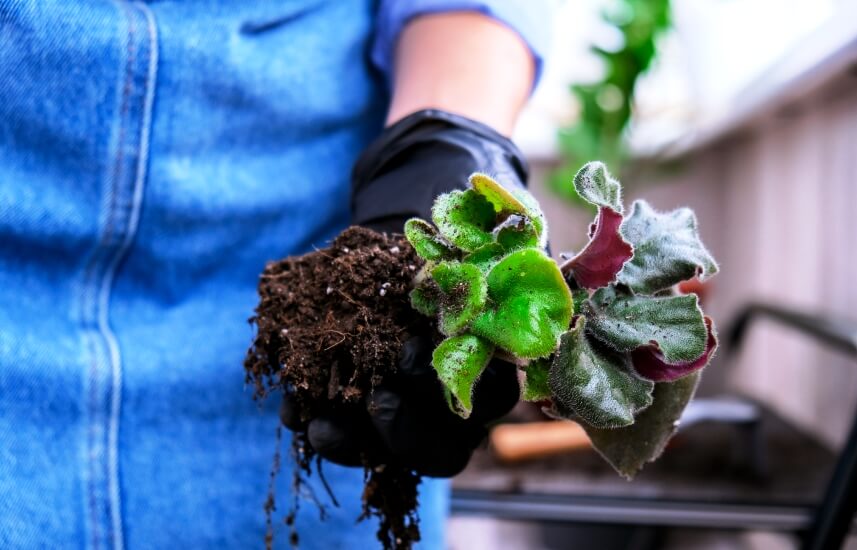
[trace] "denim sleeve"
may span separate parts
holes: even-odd
[[[375,38],[372,46],[371,57],[374,64],[383,72],[389,83],[392,74],[396,41],[403,27],[414,17],[425,14],[459,11],[474,11],[482,13],[506,25],[520,35],[531,51],[535,62],[535,76],[534,85],[538,82],[542,72],[544,61],[551,43],[551,16],[556,0],[381,0],[378,15]]]

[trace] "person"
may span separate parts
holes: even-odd
[[[474,169],[493,171],[506,186],[526,181],[524,160],[507,138],[538,77],[545,53],[550,6],[546,1],[474,0],[334,0],[134,2],[45,2],[12,0],[0,3],[0,495],[0,548],[242,548],[262,545],[266,529],[263,511],[278,421],[277,401],[253,402],[251,388],[242,386],[241,361],[253,334],[247,322],[256,301],[255,285],[265,262],[322,246],[352,220],[379,228],[395,228],[407,215],[426,212],[435,194],[463,184]],[[370,521],[358,523],[363,471],[330,462],[324,472],[342,507],[329,507],[326,521],[306,505],[296,519],[303,548],[372,548],[376,526]],[[427,478],[420,487],[423,547],[442,548],[449,491],[447,480]],[[382,436],[429,440],[437,461],[420,466],[424,473],[447,476],[462,468],[476,442],[392,430]],[[333,462],[351,434],[333,419],[315,419],[315,445]],[[277,488],[278,503],[288,502],[290,472],[285,460]],[[399,419],[409,398],[392,393],[386,412]],[[352,191],[351,166],[365,149],[355,172]]]

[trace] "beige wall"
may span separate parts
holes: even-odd
[[[857,76],[851,74],[780,112],[752,122],[751,126],[674,161],[638,169],[622,177],[627,190],[626,205],[636,196],[643,196],[660,211],[686,205],[697,211],[704,240],[721,264],[721,272],[714,280],[708,309],[723,330],[738,307],[749,300],[762,300],[857,318]],[[726,364],[722,359],[710,367],[703,391],[711,394],[723,389],[736,390],[760,398],[831,445],[839,445],[844,440],[857,400],[857,364],[783,328],[763,322],[753,328],[740,356]],[[541,182],[547,165],[535,162],[533,189],[546,208],[554,251],[580,249],[590,216],[565,206],[547,192]]]

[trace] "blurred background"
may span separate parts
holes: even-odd
[[[553,56],[514,137],[531,161],[533,190],[547,211],[554,253],[581,249],[594,213],[571,197],[571,176],[586,160],[603,159],[626,187],[626,205],[640,195],[661,211],[687,205],[697,211],[703,240],[721,264],[720,275],[696,288],[721,330],[722,350],[706,372],[695,402],[662,460],[646,468],[632,484],[621,479],[599,460],[578,432],[554,435],[538,431],[546,419],[535,405],[521,405],[487,447],[456,481],[450,544],[453,549],[510,548],[629,548],[778,549],[807,548],[818,532],[850,530],[854,494],[849,485],[857,470],[857,433],[849,438],[857,403],[857,215],[857,3],[853,0],[574,0],[561,3],[555,23]],[[849,538],[845,546],[857,549],[857,538]]]

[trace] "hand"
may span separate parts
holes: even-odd
[[[294,431],[306,431],[309,443],[320,456],[335,463],[350,466],[362,465],[363,454],[371,465],[394,463],[413,470],[422,475],[434,477],[450,477],[460,472],[466,465],[473,451],[487,434],[485,425],[507,413],[519,399],[519,392],[515,366],[501,361],[494,361],[486,369],[474,390],[474,413],[465,421],[450,411],[443,396],[443,390],[431,364],[433,344],[429,335],[419,335],[404,342],[396,374],[388,378],[361,404],[344,406],[335,413],[311,419],[307,424],[300,421],[296,406],[287,395],[280,410],[284,426]]]
[[[443,388],[431,364],[433,341],[430,334],[421,334],[407,340],[403,345],[397,370],[359,404],[344,406],[334,413],[301,422],[295,405],[287,395],[281,411],[282,424],[295,431],[306,431],[310,445],[324,458],[343,465],[361,465],[364,456],[371,465],[394,463],[428,476],[449,477],[461,471],[487,432],[486,425],[507,413],[519,399],[516,366],[497,360],[489,364],[474,389],[473,413],[466,421],[450,411],[443,394]],[[484,125],[443,111],[426,110],[407,117],[389,128],[364,153],[355,165],[352,198],[353,222],[376,230],[401,232],[405,221],[414,215],[430,220],[430,210],[436,196],[457,188],[464,188],[469,175],[476,171],[488,172],[504,185],[511,187],[522,186],[527,176],[526,167],[521,154],[510,141]]]

